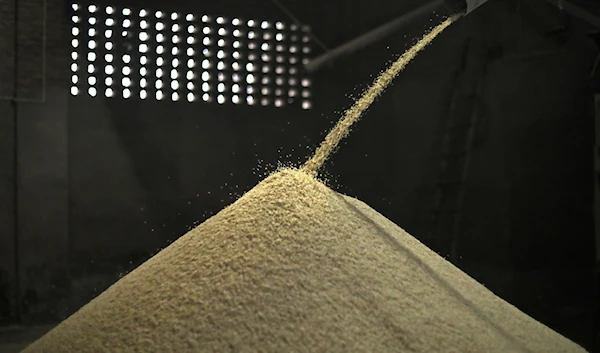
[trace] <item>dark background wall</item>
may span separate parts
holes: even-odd
[[[43,4],[37,1],[1,2],[0,32],[0,150],[0,317],[4,323],[34,323],[61,320],[98,294],[118,278],[241,195],[279,165],[304,161],[344,110],[386,65],[440,19],[433,16],[411,24],[405,30],[335,63],[313,76],[313,109],[284,108],[95,97],[70,95],[70,4],[61,0],[47,0],[47,24],[43,32]],[[593,299],[592,276],[594,253],[592,156],[594,113],[588,77],[597,51],[576,24],[566,28],[554,9],[543,2],[493,1],[451,27],[409,66],[369,111],[325,168],[324,176],[335,190],[360,198],[446,257],[451,248],[431,237],[444,136],[458,91],[472,98],[477,114],[463,191],[454,263],[486,286],[527,313],[583,345],[591,347]],[[419,5],[415,2],[379,1],[288,2],[289,8],[312,27],[314,33],[332,48]],[[103,0],[95,4],[222,15],[290,22],[286,15],[269,1],[227,1],[190,4],[183,1],[120,2],[116,5]]]

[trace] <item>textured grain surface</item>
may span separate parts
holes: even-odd
[[[122,279],[30,347],[24,352],[162,352],[425,352],[430,353],[585,352],[581,348],[508,304],[362,202],[336,193],[306,173],[288,170],[270,176],[236,202],[181,238]]]

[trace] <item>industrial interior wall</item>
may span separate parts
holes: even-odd
[[[9,216],[0,225],[0,252],[16,245],[19,249],[20,286],[15,286],[14,258],[0,256],[0,267],[8,277],[5,294],[21,288],[22,314],[33,320],[50,312],[55,320],[80,307],[126,272],[248,190],[280,161],[295,162],[307,156],[339,115],[333,112],[349,105],[347,94],[355,87],[354,96],[368,83],[375,67],[383,67],[393,54],[402,52],[407,45],[403,38],[394,43],[382,43],[340,62],[315,78],[315,109],[308,111],[289,109],[96,98],[81,96],[68,98],[69,65],[61,62],[48,63],[48,104],[17,105],[19,124],[16,136],[8,112],[12,107],[5,101],[0,102],[2,133],[8,135],[0,152],[2,188],[0,207],[8,213],[17,211],[9,184],[18,181],[19,209],[16,226]],[[498,15],[482,8],[477,21],[506,21],[502,32],[506,37],[483,40],[491,49],[504,48],[504,55],[493,54],[484,78],[483,100],[484,111],[472,154],[461,226],[461,267],[505,299],[582,344],[585,320],[578,314],[584,305],[577,293],[562,288],[585,290],[586,282],[573,275],[586,265],[565,255],[591,237],[591,208],[587,210],[583,187],[592,170],[574,167],[573,155],[581,155],[580,167],[589,153],[574,136],[585,135],[587,112],[576,107],[586,102],[574,100],[586,86],[585,71],[590,56],[575,42],[556,54],[529,58],[527,52],[562,46],[539,39],[542,35],[530,29],[521,40],[514,28],[515,14],[498,4]],[[427,229],[426,221],[439,168],[440,138],[446,122],[450,96],[466,40],[482,28],[469,17],[448,30],[409,67],[369,111],[325,169],[332,187],[361,199],[419,238]],[[47,36],[62,51],[47,59],[68,58],[68,30],[58,28]],[[8,140],[15,135],[19,165],[16,171]],[[55,4],[53,17],[61,18],[65,4]],[[426,27],[418,25],[410,29],[416,39]],[[568,137],[556,138],[555,129],[570,131]],[[62,276],[68,259],[71,283]],[[543,252],[545,259],[523,260]],[[570,214],[558,206],[569,204]]]

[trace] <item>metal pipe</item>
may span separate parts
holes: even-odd
[[[598,28],[600,28],[600,17],[597,16],[588,11],[587,11],[582,8],[567,1],[561,0],[545,0],[548,2],[557,7],[562,11],[564,11],[572,15],[581,19]]]
[[[396,31],[400,28],[411,23],[416,19],[426,14],[430,14],[443,7],[444,0],[435,0],[408,13],[394,20],[358,37],[312,60],[304,68],[310,73],[315,72],[323,66],[344,55],[349,54],[379,40]]]

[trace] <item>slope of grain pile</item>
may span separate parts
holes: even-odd
[[[236,202],[181,238],[122,279],[27,349],[26,353],[105,352],[437,352],[483,353],[499,352],[585,352],[580,347],[524,314],[489,291],[394,224],[360,201],[337,194],[309,175],[298,171],[286,170],[272,175]]]

